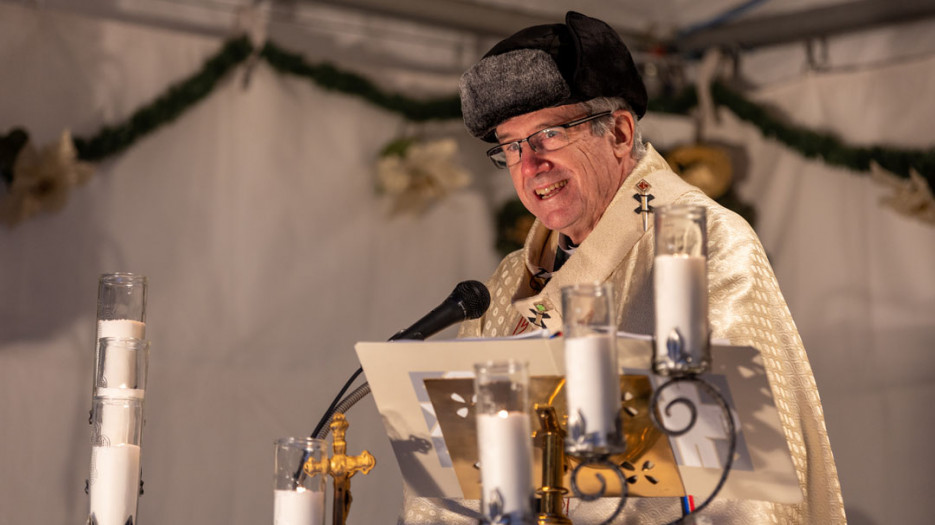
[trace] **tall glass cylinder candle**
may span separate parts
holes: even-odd
[[[137,522],[137,510],[140,486],[141,460],[142,400],[131,398],[112,398],[94,397],[93,402],[93,419],[91,462],[88,482],[89,502],[89,522],[98,525],[124,525]]]
[[[305,438],[281,438],[274,442],[274,484],[273,488],[274,504],[273,525],[323,525],[325,521],[325,509],[326,471],[310,475],[303,470],[305,463],[309,461],[319,464],[327,460],[327,442],[321,439]]]
[[[529,380],[528,369],[525,363],[510,360],[475,364],[475,383],[478,451],[479,455],[482,490],[482,513],[493,523],[524,523],[533,518],[531,502],[534,490],[532,482],[532,435],[529,411]]]
[[[621,395],[619,374],[617,364],[615,312],[612,284],[595,284],[572,285],[562,289],[563,327],[565,355],[566,399],[568,417],[566,451],[577,456],[597,456],[620,452],[626,449],[621,418]]]
[[[679,376],[702,373],[708,370],[710,363],[710,337],[708,319],[707,254],[706,214],[704,207],[685,205],[674,205],[657,208],[654,213],[655,241],[655,252],[653,277],[655,308],[654,352],[653,369],[657,374],[667,376]]]

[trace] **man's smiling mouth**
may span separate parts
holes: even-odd
[[[557,192],[567,184],[567,180],[563,180],[552,184],[546,187],[537,189],[535,191],[536,195],[542,200],[548,199],[555,195]]]

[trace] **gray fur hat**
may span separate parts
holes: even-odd
[[[628,102],[639,119],[646,112],[647,92],[629,51],[617,33],[606,23],[570,10],[566,15],[566,23],[534,26],[522,30],[495,45],[481,60],[462,75],[460,83],[461,106],[465,125],[473,135],[488,142],[496,142],[494,130],[501,123],[513,117],[545,108],[586,101],[598,97],[622,97]]]

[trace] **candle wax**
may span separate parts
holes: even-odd
[[[684,343],[683,352],[692,356],[696,363],[701,360],[702,353],[708,341],[707,311],[708,305],[706,275],[706,259],[702,256],[662,255],[655,257],[654,268],[654,284],[656,324],[655,333],[657,359],[666,359],[668,355],[666,342],[673,330],[678,330]]]
[[[482,488],[485,507],[490,504],[490,495],[498,489],[503,499],[503,514],[518,513],[527,514],[529,510],[529,501],[532,491],[532,470],[531,431],[529,417],[524,412],[502,412],[495,414],[478,414],[477,423]]]
[[[600,436],[605,436],[616,431],[615,421],[620,409],[620,390],[616,356],[615,341],[612,333],[588,336],[565,338],[566,395],[569,419],[569,426],[578,422],[580,413],[584,418],[587,434],[598,432]]]
[[[132,338],[141,339],[145,339],[145,323],[138,321],[127,319],[120,319],[118,320],[99,320],[97,328],[97,338],[110,337]]]
[[[324,519],[324,492],[316,492],[305,490],[274,490],[274,525],[323,525]]]
[[[115,446],[96,446],[92,447],[89,483],[90,514],[94,515],[98,525],[124,525],[131,515],[135,524],[139,491],[140,471],[140,447],[136,445],[122,444]]]

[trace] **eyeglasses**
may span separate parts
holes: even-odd
[[[500,144],[489,149],[486,153],[497,168],[504,168],[514,166],[520,162],[523,142],[527,143],[533,152],[550,152],[567,146],[570,142],[567,130],[571,128],[593,120],[611,115],[612,111],[608,111],[591,115],[565,123],[556,125],[540,130],[524,139],[514,141],[504,144]]]

